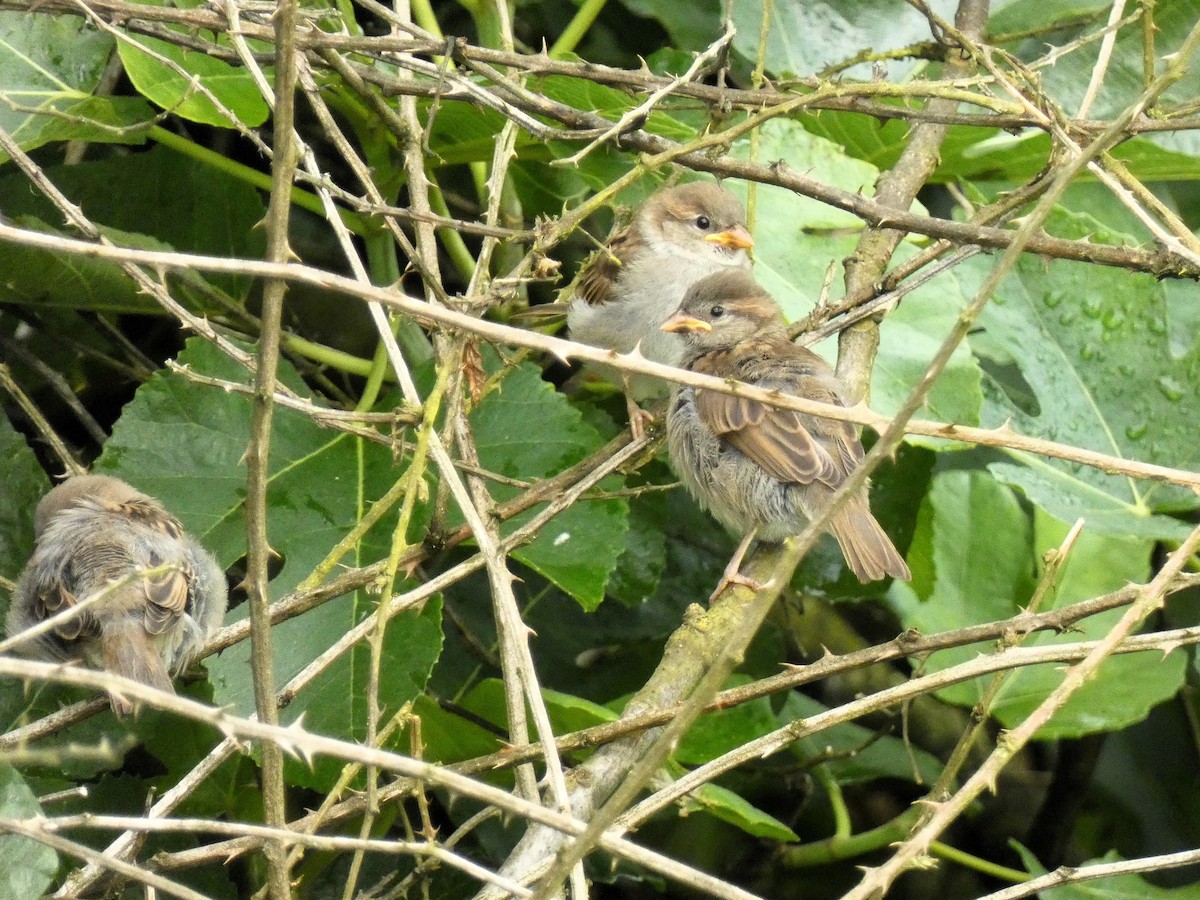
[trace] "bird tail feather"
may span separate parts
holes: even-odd
[[[906,581],[911,579],[910,570],[885,532],[871,513],[864,499],[855,499],[846,504],[829,525],[838,542],[850,568],[862,583],[872,582],[888,576]]]
[[[141,623],[137,621],[126,625],[115,623],[103,630],[100,641],[105,670],[168,692],[174,692],[170,677],[163,661]],[[115,690],[110,690],[109,695],[113,710],[119,717],[126,717],[133,709],[133,702]]]

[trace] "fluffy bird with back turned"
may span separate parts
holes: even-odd
[[[16,653],[49,661],[78,661],[91,668],[105,670],[166,691],[174,691],[169,676],[185,667],[222,623],[228,596],[224,574],[212,556],[183,531],[182,525],[155,500],[118,479],[98,474],[72,477],[46,494],[35,513],[36,547],[18,583],[5,627],[12,638],[56,615],[82,607],[43,632],[18,643]],[[117,692],[110,692],[112,707],[119,715],[127,715],[134,706]]]
[[[604,249],[591,260],[582,273],[568,308],[568,326],[571,339],[627,354],[637,346],[648,360],[678,365],[684,345],[678,336],[660,331],[662,320],[677,308],[688,288],[701,277],[728,268],[749,269],[750,261],[747,250],[753,246],[741,202],[727,190],[712,182],[693,182],[660,190],[642,205],[629,225],[611,235]],[[665,395],[662,381],[644,376],[633,376],[625,386],[635,427],[639,418],[634,400]]]
[[[827,506],[829,499],[864,456],[854,428],[848,423],[773,407],[755,400],[679,385],[674,389],[667,414],[667,438],[671,464],[686,488],[719,522],[745,535],[718,591],[728,583],[745,581],[737,572],[746,549],[755,537],[775,543],[798,533]],[[662,324],[663,331],[685,335],[684,366],[689,370],[831,404],[845,405],[842,385],[819,355],[790,343],[778,305],[747,272],[732,270],[711,275],[692,286],[680,309]],[[864,583],[888,576],[909,580],[909,569],[869,509],[866,489],[848,499],[828,524],[854,574]]]

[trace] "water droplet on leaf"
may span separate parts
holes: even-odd
[[[1157,379],[1156,383],[1161,393],[1171,402],[1177,402],[1183,398],[1184,394],[1184,388],[1177,380],[1170,376],[1162,376]]]

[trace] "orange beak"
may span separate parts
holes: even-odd
[[[725,230],[704,237],[705,240],[730,249],[751,249],[754,245],[754,240],[746,228],[739,224]]]
[[[706,333],[712,331],[712,326],[707,322],[688,316],[681,312],[676,312],[664,321],[660,327],[661,331],[673,333]]]

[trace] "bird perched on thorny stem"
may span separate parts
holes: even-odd
[[[17,644],[16,653],[45,661],[78,661],[89,667],[121,675],[165,691],[173,691],[170,675],[185,668],[221,624],[228,600],[224,574],[212,556],[183,531],[182,525],[157,501],[116,478],[96,474],[73,477],[50,491],[40,502],[35,513],[36,548],[19,580],[5,626],[11,638],[60,615],[53,625]],[[114,712],[127,716],[134,704],[114,690],[109,693]]]
[[[861,445],[852,424],[768,405],[756,400],[679,385],[673,391],[667,413],[667,441],[672,467],[689,492],[720,522],[745,536],[713,598],[730,583],[747,581],[737,573],[744,553],[755,538],[776,542],[798,533],[827,506],[832,495],[864,457]],[[683,364],[689,370],[831,404],[845,405],[843,387],[828,364],[813,352],[790,343],[778,305],[746,271],[730,270],[710,275],[692,286],[678,311],[661,324],[664,331],[685,336]],[[910,570],[870,511],[866,489],[846,500],[828,524],[854,574],[864,583],[888,576],[909,580]]]
[[[677,336],[660,331],[661,322],[678,306],[688,289],[700,278],[725,268],[748,269],[753,241],[745,223],[745,211],[740,201],[729,191],[712,182],[694,182],[659,190],[642,205],[629,225],[616,231],[582,272],[568,308],[568,330],[573,340],[627,354],[636,347],[649,360],[676,365],[681,359],[683,343]],[[636,401],[664,395],[663,382],[644,375],[623,380],[634,434],[639,436],[645,416]]]

